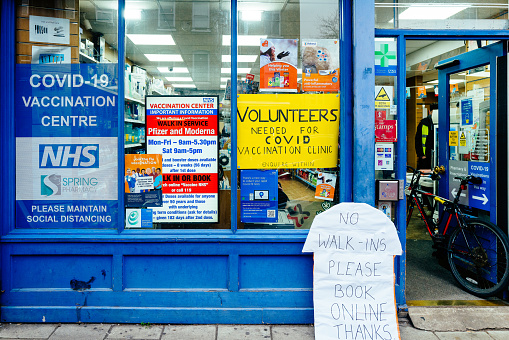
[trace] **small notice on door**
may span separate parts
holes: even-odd
[[[378,109],[390,109],[391,107],[392,100],[393,96],[393,87],[391,86],[375,86],[375,108]]]
[[[449,131],[449,146],[458,146],[458,131]]]

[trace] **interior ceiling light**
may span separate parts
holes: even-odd
[[[183,60],[181,56],[182,55],[174,54],[145,54],[145,57],[150,61],[157,61],[182,62]]]
[[[420,4],[414,4],[398,15],[400,20],[437,20],[446,19],[462,11],[471,6],[465,6],[464,4],[456,6],[443,6],[438,4],[432,3],[424,3]]]
[[[241,17],[243,21],[261,21],[262,11],[251,10],[247,10],[245,11],[241,11]]]
[[[193,84],[173,84],[171,85],[175,88],[195,88],[197,87]]]
[[[184,73],[188,74],[189,72],[187,68],[185,67],[157,67],[158,71],[161,73]]]
[[[251,70],[251,68],[237,68],[237,73],[249,73]],[[221,68],[221,73],[223,73],[227,74],[231,73],[231,68]]]
[[[456,84],[465,82],[465,80],[459,79],[450,79],[450,84]],[[426,84],[437,84],[439,83],[438,80],[432,80],[434,81],[428,81],[424,83]]]
[[[126,19],[139,20],[141,19],[141,9],[127,8],[126,7],[124,14],[124,16]]]
[[[237,57],[237,61],[240,62],[255,62],[258,57],[257,55],[238,55]],[[222,62],[225,63],[230,63],[231,61],[231,55],[222,55]]]
[[[176,45],[171,35],[153,34],[127,34],[127,37],[136,45]]]
[[[194,80],[190,77],[165,77],[168,81],[173,82],[191,82]]]
[[[260,46],[260,39],[266,39],[268,35],[239,35],[237,39],[238,46]],[[223,35],[222,38],[222,45],[225,46],[230,46],[231,42],[231,36],[229,35]]]

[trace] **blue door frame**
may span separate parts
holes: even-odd
[[[497,90],[497,58],[507,54],[507,49],[506,42],[502,41],[497,43],[462,54],[458,56],[447,59],[438,63],[439,87],[439,123],[438,146],[439,164],[449,168],[449,146],[450,102],[450,75],[456,73],[484,65],[490,65],[490,169],[489,173],[490,183],[489,207],[490,219],[493,223],[497,223],[497,191],[496,173],[497,159]],[[439,183],[439,194],[445,197],[449,197],[449,177],[445,176]],[[449,67],[441,65],[446,65],[449,63],[454,65]]]
[[[485,30],[479,31],[455,30],[419,30],[397,29],[375,29],[375,37],[397,38],[397,75],[398,79],[396,91],[398,112],[397,118],[398,122],[398,141],[396,147],[397,158],[396,167],[396,179],[406,180],[407,148],[407,121],[405,113],[406,111],[406,81],[400,81],[406,78],[406,40],[482,40],[509,39],[509,33],[502,31]],[[396,213],[395,224],[398,230],[398,234],[402,245],[403,255],[396,257],[395,262],[396,292],[396,298],[399,309],[406,310],[406,299],[405,295],[406,281],[406,198],[396,203]],[[491,93],[495,93],[495,89],[490,89]],[[443,113],[443,109],[439,107],[439,111]],[[444,164],[441,158],[439,164]],[[493,144],[489,146],[494,150]],[[493,87],[496,82],[491,82]],[[490,143],[495,143],[494,138]],[[491,181],[493,186],[495,181]],[[445,123],[440,122],[441,126]]]

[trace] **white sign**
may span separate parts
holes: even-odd
[[[32,48],[32,64],[71,64],[71,47],[65,46],[66,47],[56,46],[38,46],[34,45]]]
[[[154,178],[151,176],[148,176],[144,177],[138,177],[136,178],[135,189],[135,193],[139,193],[143,191],[144,190],[153,190],[154,188]]]
[[[375,143],[375,170],[393,170],[394,164],[394,143]]]
[[[302,252],[314,252],[314,291],[315,338],[320,340],[339,339],[379,339],[392,340],[399,339],[399,333],[394,293],[394,255],[402,255],[402,248],[394,225],[383,212],[363,203],[341,203],[315,217]]]
[[[118,200],[118,173],[117,144],[118,138],[114,137],[16,137],[16,200],[68,201],[81,200]]]
[[[29,38],[30,42],[39,42],[57,44],[70,44],[70,23],[69,19],[37,16],[29,16]]]

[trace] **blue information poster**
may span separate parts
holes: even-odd
[[[116,64],[77,64],[39,65],[21,64],[16,66],[15,100],[16,166],[16,228],[116,228],[118,216],[118,106],[117,84],[118,77]]]
[[[461,126],[466,126],[473,125],[473,110],[472,99],[468,98],[468,99],[461,100]]]
[[[273,170],[263,171],[265,170],[241,170],[240,178],[241,196],[241,222],[246,223],[274,223],[278,222],[278,178],[277,171]]]
[[[468,174],[474,176],[479,177],[483,180],[482,184],[478,185],[469,185],[469,202],[470,206],[480,209],[490,211],[490,204],[489,204],[491,196],[490,193],[490,163],[476,162],[468,162]]]

